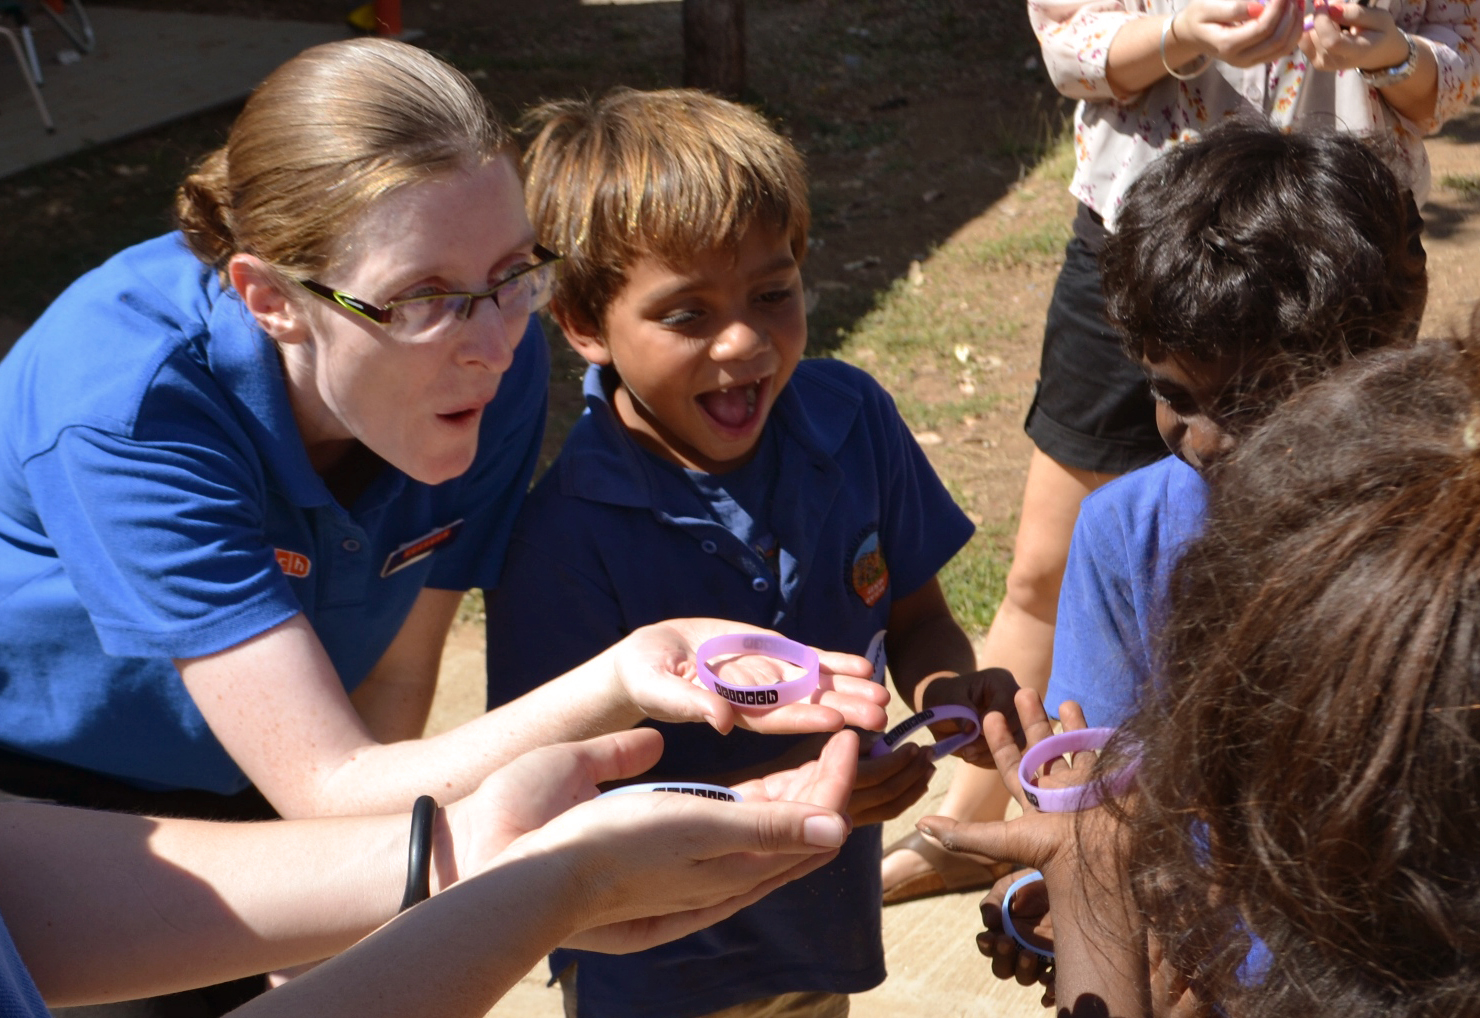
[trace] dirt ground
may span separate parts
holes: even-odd
[[[816,307],[809,319],[813,353],[830,351],[913,261],[928,275],[936,252],[1069,221],[1073,205],[1063,189],[1034,180],[1029,171],[1048,148],[1066,110],[1044,78],[1020,4],[965,0],[749,0],[750,99],[776,118],[806,152],[814,183],[815,236],[805,278]],[[226,110],[0,182],[0,348],[74,276],[120,247],[163,229],[170,190],[182,169],[219,140],[234,111]],[[532,5],[505,0],[406,0],[406,25],[427,30],[424,42],[471,73],[499,108],[510,114],[535,99],[602,90],[618,82],[649,88],[680,82],[679,7],[674,3],[581,7],[571,0]],[[1010,540],[1030,447],[1020,427],[1036,374],[1041,325],[1057,263],[1051,252],[982,271],[978,300],[963,300],[961,312],[992,335],[990,364],[975,380],[991,409],[934,425],[926,451],[992,540]],[[1041,1015],[1036,993],[994,981],[974,949],[976,895],[960,895],[888,909],[885,925],[890,981],[854,1002],[858,1018]],[[1430,143],[1437,185],[1425,211],[1431,283],[1426,333],[1441,333],[1463,322],[1475,294],[1471,265],[1479,252],[1480,112],[1471,112]],[[483,651],[480,627],[460,622],[448,646],[432,727],[441,729],[482,709]],[[119,4],[327,21],[342,18],[349,0],[130,0]],[[537,969],[494,1012],[519,1018],[556,1018],[559,993],[545,988]],[[555,435],[577,406],[574,357],[557,363]],[[919,371],[902,383],[919,402],[939,401],[950,384],[938,371]],[[885,830],[891,839],[938,803],[949,775],[942,772],[925,802]]]

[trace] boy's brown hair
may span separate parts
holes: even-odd
[[[794,146],[753,110],[694,89],[643,91],[620,88],[600,98],[549,102],[528,112],[521,123],[525,133],[535,135],[524,157],[527,209],[541,243],[565,256],[554,298],[562,313],[599,330],[608,306],[625,283],[627,267],[644,255],[681,267],[694,252],[736,246],[753,223],[760,222],[783,230],[799,263],[805,256],[810,219],[804,163]]]

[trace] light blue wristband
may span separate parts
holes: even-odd
[[[1033,871],[1013,882],[1007,889],[1001,907],[1001,913],[1003,930],[1024,950],[1048,962],[1054,961],[1054,950],[1029,943],[1016,929],[1011,919],[1011,904],[1018,891],[1029,884],[1042,882],[1044,878],[1040,872]]]

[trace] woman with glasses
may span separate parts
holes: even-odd
[[[640,630],[589,664],[516,702],[433,738],[421,739],[447,631],[464,590],[495,584],[509,530],[538,456],[546,400],[548,351],[532,314],[548,299],[557,257],[534,243],[507,131],[491,121],[482,98],[464,76],[422,51],[386,40],[355,40],[311,49],[273,73],[250,98],[224,147],[209,156],[178,192],[179,231],[126,250],[70,287],[0,363],[0,790],[96,808],[207,817],[314,816],[406,810],[424,792],[446,802],[467,794],[494,769],[531,747],[631,726],[648,716],[729,726],[740,720],[725,701],[694,683],[693,645],[731,625],[691,621]],[[841,673],[819,703],[800,703],[745,722],[776,732],[883,726],[867,663],[851,656],[823,657]]]

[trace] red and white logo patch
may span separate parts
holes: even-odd
[[[294,578],[304,578],[308,576],[311,570],[311,562],[308,557],[300,553],[278,548],[275,552],[275,558],[280,567],[285,574]]]

